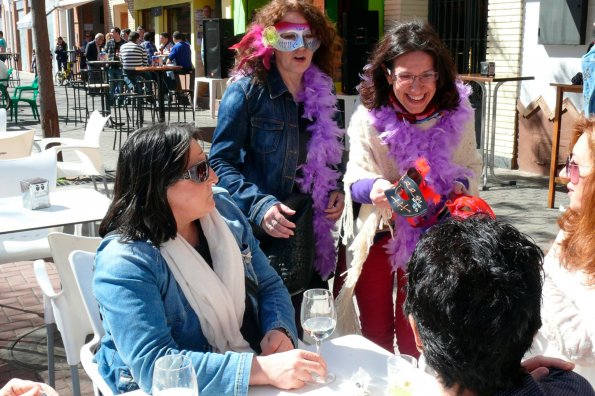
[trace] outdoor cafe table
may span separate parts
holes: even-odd
[[[109,74],[106,69],[111,66],[120,66],[122,61],[116,60],[97,60],[95,61],[87,61],[87,66],[91,69],[99,70],[100,69],[104,71],[104,78],[105,82],[109,84]],[[109,99],[106,100],[106,109],[101,109],[109,114],[111,110],[110,109],[111,105]],[[103,101],[102,104],[103,107]]]
[[[483,190],[487,190],[488,172],[498,183],[513,185],[517,183],[513,181],[506,182],[499,179],[495,176],[494,169],[495,147],[496,124],[497,94],[501,85],[507,82],[516,82],[530,80],[534,80],[533,76],[504,75],[488,76],[477,74],[463,74],[458,77],[465,82],[474,82],[478,84],[482,91],[481,137],[483,165],[481,184]],[[491,83],[495,83],[493,90]]]
[[[302,389],[283,390],[270,386],[250,386],[249,391],[249,396],[280,396],[303,395],[317,396],[338,395],[348,395],[353,394],[346,389],[352,376],[361,368],[371,377],[368,389],[368,395],[384,395],[387,387],[387,358],[392,355],[384,349],[363,337],[358,335],[348,335],[322,342],[321,353],[328,365],[328,369],[336,375],[335,381],[329,385],[306,384]],[[439,394],[437,380],[420,370],[416,370],[416,378],[412,378],[412,395],[434,395]],[[147,396],[144,392],[139,390],[124,394],[128,396]],[[300,345],[301,349],[315,350],[314,345]]]
[[[92,189],[86,188],[76,188],[72,189],[61,189],[50,192],[50,208],[31,210],[23,208],[22,196],[15,196],[0,198],[0,234],[40,229],[91,222],[102,220],[108,209],[110,201],[106,196]]]
[[[157,76],[158,93],[159,113],[159,121],[164,123],[165,119],[164,92],[162,85],[163,75],[165,72],[170,71],[182,70],[182,66],[168,65],[161,66],[145,66],[135,67],[133,70],[140,72],[155,72]]]

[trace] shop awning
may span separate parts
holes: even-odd
[[[95,0],[46,0],[46,15],[50,14],[53,10],[65,10],[73,8],[90,2]],[[32,17],[30,12],[23,16],[17,23],[17,29],[32,29]]]

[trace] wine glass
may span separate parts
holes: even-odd
[[[321,342],[332,334],[336,326],[336,314],[333,297],[330,291],[325,289],[311,289],[304,292],[301,307],[301,321],[303,330],[315,340],[316,344],[316,351],[320,356],[320,348]],[[335,379],[335,374],[328,372],[326,378],[322,378],[313,373],[314,382],[322,384],[327,384],[332,383]]]
[[[191,359],[187,356],[180,354],[172,354],[160,357],[155,363],[153,375],[152,394],[155,396],[198,396],[198,389],[196,376]]]

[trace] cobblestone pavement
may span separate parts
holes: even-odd
[[[0,387],[11,378],[16,377],[47,382],[46,337],[43,316],[43,301],[33,273],[32,261],[0,265]],[[505,179],[518,181],[516,186],[503,186],[491,184],[488,191],[482,191],[480,195],[491,205],[498,217],[514,225],[522,231],[534,238],[541,248],[547,251],[551,245],[557,233],[556,219],[560,212],[556,209],[546,209],[547,195],[547,178],[522,172],[497,169],[497,175]],[[60,346],[60,334],[56,332],[56,388],[62,396],[72,395],[71,377],[63,350]],[[56,95],[59,107],[61,135],[65,137],[83,138],[83,124],[70,122],[66,126],[66,99],[63,88],[56,86]],[[114,130],[106,127],[101,140],[102,154],[108,173],[108,188],[111,189],[118,151],[112,149]],[[21,108],[18,125],[9,123],[9,129],[21,129],[34,128],[41,135],[40,124],[33,121],[29,107]],[[196,113],[196,124],[208,131],[212,131],[216,121],[209,118],[208,111],[198,109]],[[88,179],[61,181],[59,188],[70,188],[76,187],[94,188]],[[81,394],[92,395],[92,385],[80,366]],[[569,201],[561,187],[556,194],[556,204],[566,206]],[[56,271],[50,267],[50,274],[56,290],[60,287]],[[21,73],[23,84],[32,81],[32,77],[26,73]],[[206,99],[201,99],[200,104],[205,107]],[[99,183],[99,190],[103,191],[103,184]]]

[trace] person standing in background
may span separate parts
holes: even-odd
[[[212,18],[212,10],[210,6],[206,4],[203,8],[203,20]],[[201,38],[201,61],[204,66],[205,53],[204,40],[204,35],[205,33],[203,28],[203,35]]]
[[[395,335],[400,353],[418,356],[412,331],[402,311],[406,280],[404,271],[408,260],[420,236],[437,221],[449,196],[469,191],[473,195],[478,195],[478,184],[483,162],[476,148],[474,113],[468,99],[471,90],[459,80],[450,54],[434,30],[421,20],[397,24],[387,31],[376,47],[363,71],[359,92],[362,102],[351,119],[348,129],[350,151],[345,178],[345,210],[343,214],[344,241],[353,257],[344,285],[337,299],[337,325],[340,333],[346,334],[361,331],[364,336],[393,353]],[[424,183],[434,191],[436,199],[428,203],[427,213],[411,222],[403,216],[395,215],[385,193],[411,171],[421,175]],[[359,307],[359,322],[352,302],[354,293]],[[353,202],[362,205],[354,220]],[[397,300],[393,301],[395,278],[397,286]]]
[[[57,66],[59,71],[66,70],[67,66],[68,56],[67,48],[67,44],[60,35],[57,39],[56,46],[54,52],[56,55]]]
[[[85,57],[87,61],[97,61],[105,40],[105,37],[103,33],[97,33],[94,40],[88,43],[85,50]]]

